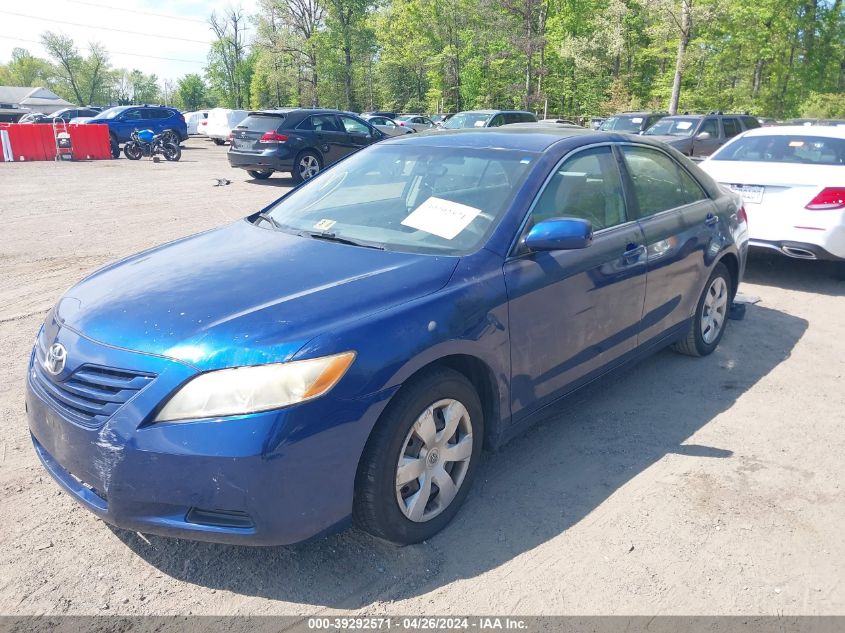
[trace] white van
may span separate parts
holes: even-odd
[[[187,133],[190,135],[195,135],[200,133],[199,126],[200,121],[207,119],[208,115],[208,110],[188,112],[184,114],[187,127]]]
[[[208,113],[207,124],[205,134],[218,145],[223,145],[227,140],[232,129],[236,127],[249,113],[245,110],[236,110],[224,108],[213,108]]]

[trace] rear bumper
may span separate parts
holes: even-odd
[[[290,172],[293,168],[294,157],[293,152],[285,150],[276,150],[272,153],[265,153],[261,154],[251,153],[244,153],[230,150],[227,155],[231,166],[237,168],[260,171],[270,169],[277,171]]]
[[[756,239],[752,238],[748,244],[751,248],[777,251],[783,255],[798,259],[830,261],[845,261],[845,255],[835,255],[819,245],[806,242],[799,242],[787,240],[775,241]]]

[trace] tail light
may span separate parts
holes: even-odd
[[[234,136],[233,132],[230,132],[227,137],[227,141],[230,142],[232,142],[234,138]]]
[[[403,121],[398,121],[399,126],[405,127],[403,126],[405,126],[405,122]]]
[[[279,143],[288,141],[288,136],[278,133],[274,131],[268,131],[263,134],[259,139],[259,143]]]
[[[809,202],[805,208],[809,210],[832,210],[845,208],[845,188],[841,187],[829,187],[824,189]]]
[[[745,209],[743,205],[737,213],[737,218],[738,222],[742,224],[743,223],[747,224],[748,222],[748,217]]]

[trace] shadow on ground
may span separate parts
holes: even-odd
[[[291,176],[280,176],[275,174],[269,178],[261,180],[262,179],[248,179],[249,183],[263,186],[276,187],[287,187],[287,188],[296,186],[296,185]]]
[[[689,437],[730,408],[741,396],[786,359],[808,326],[805,320],[757,305],[750,306],[744,321],[732,322],[718,351],[705,359],[693,359],[665,350],[616,375],[607,376],[568,400],[547,419],[494,454],[487,455],[466,504],[452,524],[430,542],[398,549],[354,530],[293,547],[250,548],[181,541],[114,530],[120,540],[160,571],[182,581],[240,594],[343,609],[361,608],[377,600],[395,600],[419,595],[460,578],[472,578],[497,567],[566,531],[602,504],[615,491],[668,454],[683,455],[692,470],[702,459],[732,459],[732,448],[686,444]]]
[[[845,281],[835,278],[834,266],[833,262],[804,260],[786,257],[776,253],[752,251],[749,256],[744,279],[749,283],[798,291],[816,293],[832,296],[845,296]]]

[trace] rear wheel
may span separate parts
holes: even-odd
[[[120,154],[120,149],[119,144],[116,137],[110,134],[110,147],[112,158],[115,159],[119,158]]]
[[[247,170],[247,172],[253,179],[262,180],[268,179],[272,174],[274,170]]]
[[[293,179],[296,183],[300,183],[304,181],[312,178],[318,174],[322,167],[319,156],[314,151],[305,151],[298,156],[295,162],[294,168],[292,173]]]
[[[674,349],[681,353],[692,356],[707,356],[715,350],[722,338],[726,326],[731,300],[733,296],[732,280],[728,270],[724,264],[718,263],[714,269],[699,300],[696,311],[686,336],[674,345]]]
[[[221,146],[225,144],[225,140],[214,138],[216,139],[212,139],[215,144],[216,145]]]
[[[127,159],[134,160],[138,160],[142,157],[143,153],[142,149],[138,144],[133,141],[129,141],[124,146],[124,153]]]
[[[368,441],[356,477],[353,517],[357,525],[376,536],[401,545],[415,543],[429,538],[445,527],[458,511],[468,493],[479,464],[483,437],[483,417],[481,403],[473,386],[462,374],[447,368],[438,368],[425,373],[406,384],[387,408]]]

